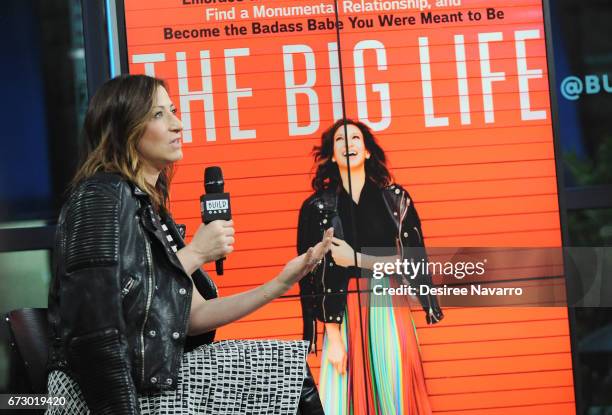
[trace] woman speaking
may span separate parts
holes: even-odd
[[[74,178],[72,191],[60,214],[54,254],[54,269],[49,298],[51,341],[49,360],[49,395],[68,397],[67,407],[49,409],[48,413],[139,414],[197,414],[256,413],[295,414],[299,407],[300,413],[322,414],[320,401],[304,361],[308,346],[303,341],[231,341],[212,343],[216,328],[241,318],[284,293],[314,267],[330,248],[333,229],[326,233],[300,256],[290,261],[276,277],[255,289],[225,298],[217,298],[216,286],[199,267],[231,254],[234,242],[234,229],[232,221],[214,221],[197,229],[190,243],[185,245],[167,208],[172,165],[182,158],[181,139],[182,126],[163,81],[146,76],[120,76],[104,84],[92,99],[86,115],[84,129],[88,147],[87,157]]]

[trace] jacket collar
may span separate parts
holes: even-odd
[[[381,191],[387,212],[393,220],[398,230],[401,225],[401,220],[406,209],[408,208],[410,201],[405,190],[396,184],[391,184],[381,189]],[[334,189],[326,189],[320,192],[313,200],[316,207],[321,215],[328,213],[337,213],[338,200],[339,192],[341,191],[340,186]]]
[[[137,185],[133,184],[133,194],[136,196],[144,196],[149,197],[148,193],[147,193],[138,187]]]
[[[207,300],[218,297],[217,287],[207,274],[199,267],[192,275],[196,288],[203,297]],[[168,232],[176,243],[178,251],[179,250],[186,246],[183,238],[179,232],[176,224],[171,216],[166,212],[162,212],[160,216],[168,228]],[[174,252],[166,251],[170,261],[182,271],[185,272],[177,256]]]
[[[134,183],[130,181],[129,180],[130,187],[132,191],[132,193],[135,197],[144,198],[150,200],[150,198],[149,194]]]
[[[162,212],[158,215],[153,208],[149,194],[144,191],[134,184],[130,183],[133,195],[139,200],[140,210],[140,221],[144,229],[152,235],[161,245],[165,254],[170,262],[180,271],[186,275],[185,271],[176,254],[169,247],[167,243],[166,234],[162,227],[162,220],[167,227],[170,234],[177,245],[177,249],[181,249],[185,245],[177,230],[171,217],[166,212]]]
[[[339,185],[333,189],[328,188],[319,192],[313,200],[316,206],[320,211],[325,210],[337,211],[338,197],[343,188]],[[399,206],[405,193],[407,193],[399,185],[391,184],[381,189],[381,192],[389,210],[391,215],[393,211],[393,206]]]
[[[382,193],[386,208],[390,216],[393,220],[398,230],[401,229],[401,223],[405,215],[409,200],[407,198],[407,194],[399,185],[392,184],[382,189]]]

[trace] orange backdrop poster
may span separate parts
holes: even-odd
[[[427,247],[558,247],[561,242],[542,2],[531,0],[382,0],[268,1],[124,0],[129,72],[151,74],[166,80],[184,125],[183,146],[185,157],[180,161],[172,184],[171,209],[178,223],[186,223],[188,239],[200,222],[198,199],[203,192],[203,169],[218,164],[223,170],[237,230],[235,252],[225,261],[226,276],[218,277],[209,269],[223,296],[245,290],[270,279],[296,252],[296,230],[299,206],[310,194],[313,169],[312,147],[319,143],[321,132],[345,113],[370,125],[387,154],[396,181],[408,189],[418,206]],[[482,308],[450,307],[440,325],[426,327],[422,311],[414,311],[428,391],[435,414],[472,414],[575,413],[568,321],[566,308]],[[241,321],[218,330],[218,338],[300,338],[302,323],[297,287],[287,295]],[[320,356],[309,359],[316,379]]]

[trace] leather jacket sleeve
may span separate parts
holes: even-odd
[[[131,364],[128,357],[120,285],[121,278],[119,253],[121,221],[121,195],[116,186],[106,183],[87,182],[79,187],[71,197],[60,220],[61,233],[55,270],[59,285],[59,312],[64,328],[59,335],[63,337],[66,356],[71,372],[81,389],[89,408],[93,414],[139,414],[137,395],[131,372]]]
[[[402,259],[411,259],[418,263],[427,264],[428,258],[424,243],[424,238],[421,226],[421,222],[414,204],[407,191],[401,189],[405,192],[409,204],[407,210],[402,226],[400,238],[402,242]],[[426,319],[429,324],[434,324],[441,320],[444,316],[438,301],[437,296],[429,294],[424,296],[419,294],[418,298],[426,314]],[[416,287],[417,291],[420,285],[432,286],[432,276],[425,270],[408,281],[410,285]]]
[[[304,340],[316,340],[316,327],[314,321],[341,323],[345,311],[348,280],[348,271],[342,267],[336,266],[330,253],[328,253],[320,264],[308,275],[300,281],[300,296],[302,308],[304,327]],[[335,237],[343,238],[341,221],[332,200],[327,200],[328,195],[315,195],[304,202],[300,211],[298,226],[298,238],[297,245],[299,254],[306,252],[309,247],[313,246],[320,241],[325,230],[333,225]],[[335,194],[329,198],[335,199]]]
[[[303,339],[311,341],[311,346],[316,344],[316,317],[319,313],[320,307],[315,280],[315,272],[311,272],[299,281],[300,293],[300,298],[303,322]],[[316,236],[315,236],[318,226],[314,226],[312,214],[309,210],[309,204],[307,199],[303,204],[300,210],[298,222],[297,239],[297,247],[298,255],[305,253],[315,242]]]

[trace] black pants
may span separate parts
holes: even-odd
[[[304,380],[298,408],[297,415],[324,415],[324,412],[317,388],[309,367],[307,364],[307,374]]]

